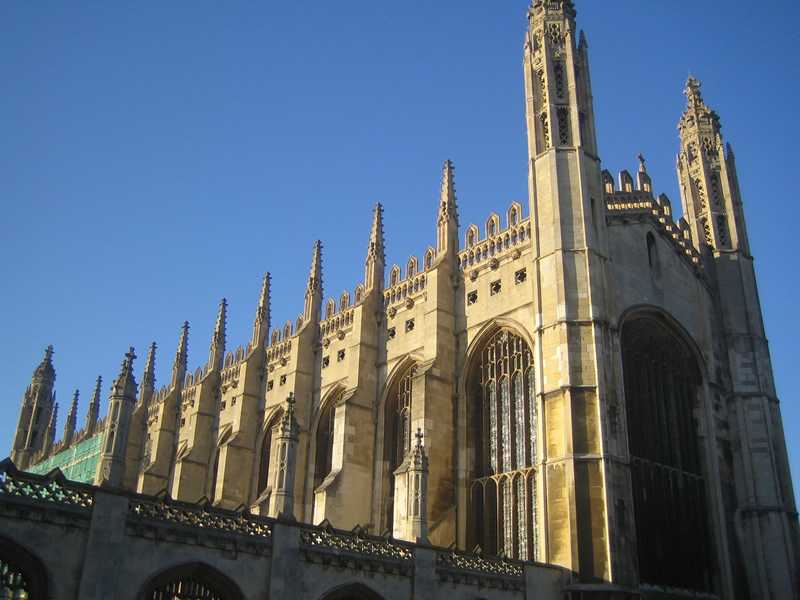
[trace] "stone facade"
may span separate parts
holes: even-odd
[[[769,599],[798,598],[798,524],[786,450],[732,149],[723,142],[719,118],[704,102],[697,79],[687,81],[678,165],[684,217],[677,218],[666,195],[656,196],[642,157],[636,178],[624,170],[616,180],[602,166],[595,132],[588,43],[576,27],[576,10],[570,0],[536,0],[531,4],[523,57],[529,158],[529,203],[489,215],[484,227],[460,227],[453,164],[445,162],[438,204],[435,243],[402,268],[385,266],[382,206],[375,206],[362,283],[336,300],[323,300],[323,245],[315,243],[302,314],[293,322],[271,327],[268,274],[264,279],[250,342],[226,354],[226,301],[221,302],[208,361],[193,373],[187,371],[188,324],[183,325],[170,384],[155,390],[153,346],[137,390],[130,351],[110,394],[109,416],[99,423],[96,403],[84,431],[75,432],[74,407],[61,443],[55,444],[52,349],[48,351],[25,395],[12,457],[18,467],[41,473],[66,463],[70,449],[93,436],[102,436],[93,483],[132,494],[167,495],[182,503],[209,503],[217,508],[370,532],[420,544],[417,548],[454,548],[557,566],[570,572],[570,593]],[[285,555],[280,569],[312,576],[308,563],[290,564]],[[525,597],[513,591],[481,592],[484,597]],[[305,591],[302,597],[319,598],[323,590]]]

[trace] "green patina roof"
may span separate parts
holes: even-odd
[[[38,464],[27,469],[30,473],[39,474],[45,474],[56,468],[60,469],[66,478],[74,481],[93,484],[97,465],[99,461],[103,436],[101,432],[80,442],[52,456]]]

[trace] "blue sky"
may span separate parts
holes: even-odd
[[[521,60],[526,1],[488,2],[474,0],[396,3],[356,0],[341,2],[211,2],[75,3],[10,0],[0,4],[0,165],[2,314],[5,343],[0,347],[0,448],[10,448],[20,397],[46,344],[54,344],[61,417],[75,387],[82,391],[81,420],[96,375],[110,382],[130,344],[143,352],[153,339],[159,344],[157,379],[166,382],[182,321],[191,321],[190,368],[205,361],[218,300],[229,298],[229,347],[247,342],[263,271],[273,274],[273,325],[299,314],[313,241],[324,240],[325,291],[336,296],[361,280],[372,204],[384,203],[389,261],[401,263],[433,242],[441,162],[454,159],[462,223],[479,222],[517,199],[527,206],[525,131]],[[794,223],[798,127],[794,107],[800,69],[794,26],[800,16],[797,2],[729,0],[721,12],[718,0],[675,1],[579,0],[579,23],[589,38],[600,150],[606,169],[636,168],[636,154],[645,153],[655,188],[679,203],[675,172],[676,124],[684,104],[682,88],[689,71],[703,80],[706,101],[721,114],[726,139],[734,143],[793,469],[800,474],[800,411],[792,385],[794,343],[800,336],[794,303],[800,292],[787,252],[797,235]]]

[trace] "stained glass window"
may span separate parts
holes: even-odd
[[[535,486],[537,423],[533,362],[530,347],[522,338],[507,330],[499,330],[484,346],[468,377],[468,392],[471,445],[475,450],[472,487],[470,495],[472,505],[468,544],[481,546],[483,550],[526,560],[535,558],[536,541]]]

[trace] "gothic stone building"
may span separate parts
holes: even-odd
[[[43,494],[14,495],[5,488],[2,532],[12,559],[42,554],[48,522],[67,524],[76,552],[46,565],[52,598],[133,598],[155,576],[147,598],[261,598],[380,597],[549,598],[552,586],[573,597],[706,597],[765,600],[798,598],[798,523],[785,445],[733,151],[723,140],[719,116],[705,103],[697,79],[686,82],[687,106],[679,122],[678,172],[683,216],[678,219],[667,196],[656,196],[643,161],[635,177],[603,171],[596,137],[587,40],[577,30],[572,0],[534,0],[523,52],[529,159],[529,201],[489,215],[483,227],[460,227],[452,163],[445,162],[433,244],[404,267],[385,268],[382,206],[375,207],[362,282],[337,300],[323,300],[323,246],[315,244],[302,314],[293,322],[271,328],[269,276],[265,276],[250,341],[226,354],[226,302],[220,306],[207,363],[187,373],[188,324],[184,324],[168,385],[155,388],[153,345],[137,386],[131,350],[110,390],[107,417],[99,421],[100,379],[84,430],[76,431],[77,395],[57,444],[52,349],[48,350],[25,393],[11,457],[16,467],[37,475],[9,474],[8,481],[28,481],[28,489],[76,486],[62,477],[97,485],[77,490],[95,499],[91,515],[43,518],[11,501],[42,502]],[[199,592],[177,591],[185,580],[168,578],[177,559],[168,534],[141,533],[135,507],[160,497],[162,516],[204,511],[205,519],[187,517],[184,562],[215,566],[211,577],[200,566],[183,571]],[[281,538],[296,550],[255,551],[234,561],[229,547],[202,540],[226,518],[294,531]],[[369,555],[321,570],[298,540],[305,530],[327,535],[356,527],[357,544],[343,545]],[[323,584],[344,585],[367,564],[394,577],[326,597]],[[136,550],[113,582],[100,574],[105,556],[120,556],[110,539]],[[518,567],[512,583],[489,585],[474,561]],[[442,567],[456,555],[436,548],[473,552],[470,575],[452,579]],[[58,585],[58,560],[66,561],[77,586]],[[412,554],[414,567],[397,567],[391,546]],[[415,587],[426,572],[436,583]],[[252,557],[269,554],[269,569]],[[89,519],[83,530],[69,521]]]

